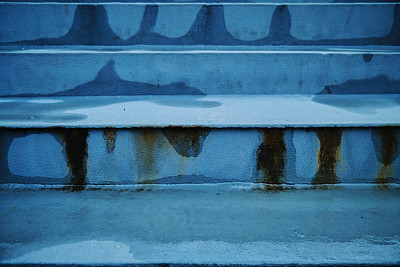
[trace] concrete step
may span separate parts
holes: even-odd
[[[87,185],[118,185],[197,184],[212,184],[232,182],[264,183],[267,189],[275,186],[297,184],[342,184],[355,183],[384,184],[400,182],[399,127],[357,128],[341,128],[269,129],[265,128],[231,129],[190,128],[170,127],[164,128],[103,129],[68,129],[64,128],[36,129],[2,129],[0,136],[1,146],[0,183],[75,185],[82,189]]]
[[[97,97],[13,98],[1,99],[1,146],[0,179],[1,183],[51,184],[84,186],[90,184],[196,184],[235,182],[246,182],[272,184],[388,183],[400,181],[399,134],[399,101],[397,95],[321,95],[313,97],[301,96],[218,96],[195,97],[191,96]]]
[[[247,186],[226,185],[217,187],[208,186],[206,190],[191,187],[160,190],[156,188],[142,191],[133,189],[113,190],[99,187],[79,192],[48,190],[34,190],[19,187],[0,192],[0,264],[7,264],[154,264],[215,264],[222,265],[237,264],[252,265],[271,264],[275,265],[302,264],[342,265],[357,264],[399,265],[400,243],[400,204],[399,186],[383,190],[373,187],[344,187],[340,189],[316,190],[292,190],[278,193],[253,191]]]
[[[182,49],[171,50],[165,49],[154,50],[154,46],[149,49],[131,49],[112,50],[106,48],[100,51],[96,49],[46,49],[6,50],[0,51],[0,96],[64,96],[79,95],[135,95],[158,94],[165,95],[178,94],[193,95],[216,94],[342,94],[396,94],[400,92],[400,50],[386,48],[374,49],[369,48],[335,49],[324,47],[314,51],[304,47],[295,50],[283,48],[277,49],[250,49],[242,48],[238,50]]]
[[[327,1],[309,1],[313,3],[275,1],[259,3],[239,3],[194,2],[187,3],[169,2],[143,3],[134,1],[130,3],[102,3],[102,1],[74,1],[78,2],[96,2],[92,4],[64,3],[44,2],[0,3],[0,42],[4,45],[32,46],[85,45],[111,45],[115,46],[128,45],[240,45],[253,46],[276,45],[342,45],[349,46],[372,45],[400,46],[400,7],[398,3],[359,1],[342,1],[334,3]]]
[[[318,95],[207,95],[154,95],[132,96],[64,96],[42,97],[12,97],[0,98],[0,127],[11,128],[97,128],[176,127],[240,128],[303,128],[326,127],[382,127],[389,126],[400,127],[400,94],[320,94]]]

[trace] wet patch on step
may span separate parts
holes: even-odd
[[[382,94],[400,94],[400,80],[393,80],[384,75],[379,75],[372,78],[359,79],[355,80],[349,80],[341,84],[333,85],[326,85],[324,90],[320,91],[317,95],[324,94]]]
[[[120,77],[115,68],[115,62],[111,59],[100,69],[96,77],[91,81],[77,86],[71,89],[48,94],[23,94],[15,95],[24,97],[31,96],[75,96],[123,96],[146,95],[204,95],[206,94],[196,88],[187,86],[182,82],[175,82],[165,85],[155,84],[125,80]]]
[[[320,144],[318,152],[318,169],[314,178],[312,181],[312,184],[333,184],[338,183],[338,178],[336,174],[336,166],[340,155],[339,154],[343,131],[343,129],[339,128],[321,128],[317,130],[317,134]]]

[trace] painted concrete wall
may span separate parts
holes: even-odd
[[[108,129],[100,130],[73,129],[56,128],[43,130],[21,130],[2,129],[0,136],[0,183],[34,183],[75,185],[96,184],[149,184],[245,182],[261,182],[271,184],[291,183],[302,184],[365,183],[400,182],[399,128],[326,128],[304,129],[233,129],[177,128]]]
[[[400,92],[400,54],[379,52],[368,54],[354,52],[332,53],[325,51],[319,53],[287,51],[266,53],[261,52],[245,53],[236,51],[215,53],[208,51],[198,53],[194,51],[156,52],[143,53],[138,51],[116,53],[110,52],[83,52],[67,50],[36,50],[34,51],[10,53],[6,52],[0,53],[0,96],[13,95],[41,95],[45,96],[78,95],[132,95],[155,94],[165,95],[172,94],[277,94],[356,93],[388,93],[395,94]]]
[[[158,4],[150,5],[142,4],[120,5],[116,4],[106,5],[44,4],[39,5],[25,4],[0,4],[0,43],[19,46],[66,45],[227,45],[239,46],[292,45],[400,45],[400,5],[391,4],[315,5],[242,4],[232,5],[207,5],[195,3],[178,5]]]

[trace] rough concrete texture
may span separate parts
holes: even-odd
[[[138,191],[86,191],[76,192],[43,190],[12,190],[0,192],[0,263],[96,263],[100,264],[115,263],[218,263],[227,264],[242,263],[246,264],[279,263],[315,264],[362,263],[398,264],[400,257],[400,204],[400,195],[398,189],[385,189],[360,187],[324,190],[303,190],[266,192],[260,191],[222,190],[210,187],[205,190],[181,190],[151,191],[151,187],[145,187]]]
[[[9,50],[0,52],[0,96],[57,96],[108,95],[142,95],[146,94],[157,95],[244,94],[315,94],[319,93],[350,94],[398,94],[400,81],[400,56],[399,51],[387,49],[375,51],[366,49],[332,50],[326,47],[312,51],[308,48],[296,50],[282,48],[269,50],[268,48],[259,50],[226,48],[216,50],[211,48],[196,50],[182,50],[177,46],[172,50],[154,50],[154,47],[112,51],[108,50],[66,49]]]
[[[255,46],[275,44],[284,45],[399,45],[399,6],[392,4],[371,3],[367,5],[356,3],[351,5],[329,4],[310,4],[294,5],[282,3],[268,4],[244,3],[232,5],[197,3],[175,5],[158,3],[149,4],[143,3],[131,5],[108,4],[104,5],[48,4],[36,5],[31,3],[17,4],[1,4],[0,9],[0,43],[29,46],[52,45],[130,45],[134,44],[163,45],[244,45]]]
[[[168,127],[164,128],[101,129],[61,128],[37,129],[2,129],[0,133],[0,183],[85,185],[90,184],[198,184],[234,182],[256,182],[268,184],[307,184],[370,183],[385,184],[399,181],[400,175],[400,132],[398,127],[357,128],[327,128],[285,129],[273,128],[225,129]]]

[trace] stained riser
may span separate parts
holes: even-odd
[[[399,93],[400,83],[400,55],[396,53],[387,54],[378,52],[370,54],[357,53],[301,52],[277,52],[269,53],[257,52],[253,53],[231,52],[214,53],[210,52],[155,52],[143,53],[134,51],[123,53],[80,51],[31,51],[27,53],[20,52],[0,54],[0,95],[126,95],[149,94],[300,94],[331,93]]]
[[[262,5],[252,4],[218,5],[188,4],[175,5],[117,4],[97,5],[47,4],[0,4],[0,42],[4,45],[31,46],[54,45],[113,45],[117,46],[130,45],[237,45],[253,46],[274,45],[347,45],[355,46],[366,45],[382,45],[389,46],[400,45],[400,5],[391,4],[313,5]]]
[[[1,133],[1,146],[0,179],[1,183],[73,184],[77,185],[94,184],[191,184],[233,182],[260,182],[276,184],[285,183],[305,184],[360,183],[376,183],[399,182],[400,174],[399,140],[400,136],[399,128],[326,128],[304,129],[220,129],[198,128],[174,128],[110,129],[98,130],[53,128],[44,130],[3,129]]]

